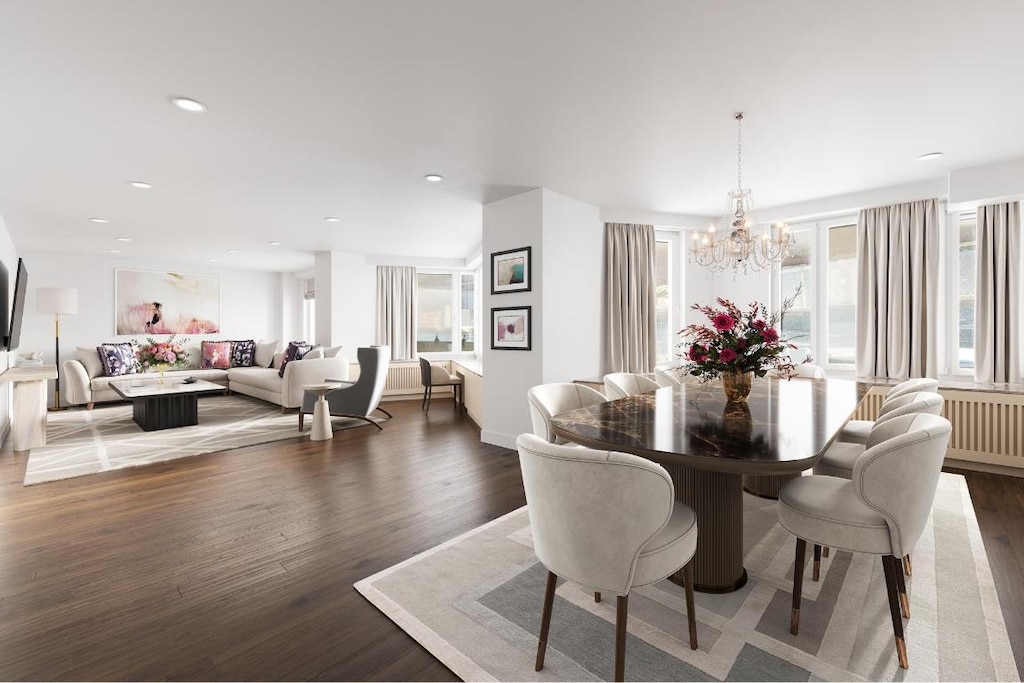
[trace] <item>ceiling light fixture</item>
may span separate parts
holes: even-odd
[[[340,222],[341,219],[339,217],[329,216],[324,218],[325,221],[333,223]]]
[[[239,250],[237,249],[227,249],[226,252],[229,253],[233,254],[235,253],[239,253]]]
[[[435,183],[443,181],[443,176],[436,174],[428,174],[423,177],[425,181]]]
[[[216,262],[220,260],[216,258],[215,258],[208,258],[208,261],[211,262]]]
[[[152,184],[142,181],[128,181],[128,184],[135,188],[142,189],[152,189]]]
[[[714,225],[710,226],[706,234],[694,233],[692,246],[690,250],[690,261],[720,273],[731,268],[735,276],[742,267],[744,273],[761,270],[781,261],[789,255],[792,238],[785,223],[778,223],[765,229],[760,229],[755,215],[751,189],[742,188],[742,113],[737,113],[734,117],[737,123],[737,189],[728,192],[725,216],[731,229],[725,236],[717,237]]]
[[[88,219],[90,222],[103,224],[108,223],[108,220],[103,218],[97,217],[92,217]]]
[[[120,242],[128,242],[132,241],[131,238],[125,237],[116,237],[115,239]]]
[[[943,152],[932,152],[923,154],[918,157],[918,160],[924,161],[937,159],[943,156]]]
[[[107,253],[115,254],[120,253],[120,250],[116,249],[110,249],[106,251],[108,252]]]
[[[281,242],[275,241],[270,241],[272,242],[268,242],[268,245],[273,246],[280,246],[281,244]]]
[[[205,112],[207,109],[206,105],[196,100],[185,97],[176,96],[170,98],[171,103],[182,110],[195,113]]]

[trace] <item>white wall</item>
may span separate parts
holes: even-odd
[[[318,252],[315,256],[314,270],[316,282],[316,343],[328,346],[343,345],[346,356],[355,359],[355,350],[362,346],[368,346],[376,344],[376,266],[368,263],[365,255],[334,251],[336,252]]]
[[[9,296],[4,300],[0,300],[3,312],[0,319],[9,322],[8,318],[13,300],[15,283],[17,272],[18,253],[3,220],[0,215],[0,260],[8,271],[7,291]],[[5,383],[0,385],[0,446],[10,430],[11,414],[11,398],[12,384]],[[15,355],[6,351],[0,351],[0,372],[14,365]],[[8,329],[3,329],[0,335],[6,336]]]

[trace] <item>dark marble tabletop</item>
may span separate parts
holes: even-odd
[[[557,415],[552,422],[554,431],[566,439],[591,447],[637,454],[664,464],[681,465],[699,469],[734,473],[771,474],[802,471],[813,464],[849,418],[871,385],[847,380],[778,379],[754,378],[752,391],[746,403],[727,404],[719,381],[712,382],[705,387],[694,384],[662,388],[655,392],[633,396]]]

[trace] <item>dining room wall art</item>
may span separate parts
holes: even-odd
[[[531,306],[521,306],[519,307],[503,307],[491,309],[492,324],[491,349],[500,350],[531,350],[531,337],[532,333]]]
[[[115,335],[144,334],[208,334],[220,332],[220,276],[139,270],[115,269]]]
[[[523,247],[515,249],[492,253],[491,258],[492,294],[499,294],[530,291],[532,286],[531,279],[531,247]]]

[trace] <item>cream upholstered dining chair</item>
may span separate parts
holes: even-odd
[[[873,431],[870,438],[877,443],[869,448],[857,459],[851,479],[820,475],[801,477],[788,483],[779,494],[779,518],[781,525],[796,536],[791,633],[797,635],[799,627],[802,583],[807,542],[813,543],[816,549],[826,544],[843,550],[881,555],[900,668],[909,668],[902,618],[910,618],[910,608],[903,574],[900,570],[899,559],[910,551],[922,534],[930,514],[951,431],[950,423],[939,415],[911,414],[888,420]]]
[[[883,404],[883,410],[886,403],[907,394],[918,392],[938,392],[938,381],[930,378],[915,378],[903,382],[891,388],[886,394]],[[838,441],[865,444],[869,433],[873,425],[873,421],[865,420],[850,420],[844,426],[837,438]]]
[[[608,401],[600,392],[583,385],[575,383],[550,383],[533,387],[527,393],[533,429],[533,433],[551,443],[564,444],[569,443],[554,434],[551,425],[551,418],[555,415]]]
[[[804,379],[826,379],[826,374],[823,368],[819,365],[808,363],[801,363],[793,366],[792,377]]]
[[[678,386],[682,385],[682,380],[679,375],[679,371],[673,368],[656,368],[654,373],[655,377],[654,378],[659,387]]]
[[[618,372],[604,375],[603,379],[607,400],[614,400],[624,398],[628,396],[654,391],[660,388],[657,382],[642,374],[634,373]]]
[[[421,383],[424,389],[423,399],[421,403],[421,408],[425,408],[428,414],[432,396],[432,388],[438,386],[448,386],[452,387],[453,399],[458,410],[459,403],[459,396],[463,386],[462,378],[449,373],[444,368],[432,364],[423,357],[419,358],[421,373]]]
[[[675,500],[673,482],[664,467],[635,455],[552,444],[533,434],[521,434],[517,441],[535,554],[548,571],[535,670],[543,669],[557,578],[562,577],[594,590],[597,601],[602,591],[617,595],[615,667],[615,681],[624,680],[625,648],[629,590],[663,580],[683,567],[690,648],[697,649],[695,610],[693,599],[693,559],[698,538],[697,521],[693,510]]]

